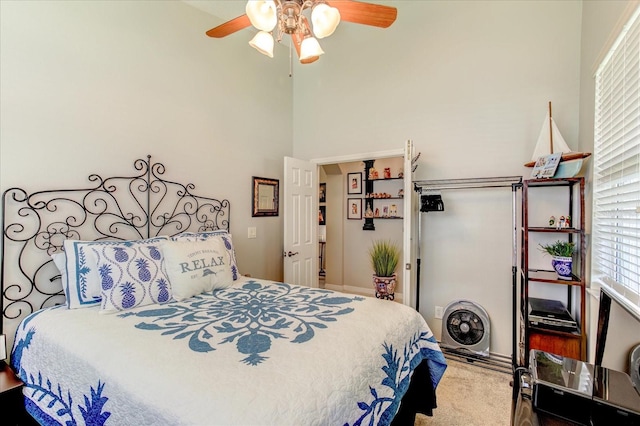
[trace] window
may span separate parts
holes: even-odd
[[[593,209],[592,281],[607,287],[626,308],[640,318],[640,96],[640,7],[633,15],[596,72]]]

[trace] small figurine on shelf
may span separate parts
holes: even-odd
[[[387,179],[391,178],[391,170],[388,166],[387,168],[384,168],[384,178]]]
[[[391,204],[389,211],[389,216],[392,217],[397,217],[397,205],[395,204]]]
[[[379,175],[377,170],[376,169],[372,167],[369,171],[369,180],[373,180],[378,179]]]
[[[379,208],[376,208],[375,210],[374,217],[380,217],[380,212]]]
[[[404,189],[400,189],[398,192],[398,197],[403,198],[404,194]]]
[[[555,216],[550,216],[549,221],[549,223],[548,221],[550,227],[553,227],[555,224],[555,220],[556,222]]]
[[[556,226],[557,229],[565,228],[565,216],[560,216],[559,220]]]
[[[566,228],[570,228],[571,226],[571,216],[567,215],[565,218],[565,226]]]
[[[367,218],[372,218],[373,216],[373,212],[371,208],[372,207],[367,207],[367,208],[364,215],[366,219]]]

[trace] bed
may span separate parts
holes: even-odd
[[[41,424],[294,425],[412,425],[417,412],[430,415],[436,406],[435,391],[447,365],[435,339],[421,315],[409,307],[393,302],[243,276],[239,270],[230,229],[230,202],[192,194],[195,186],[166,180],[164,166],[148,158],[134,161],[134,176],[102,178],[91,174],[89,188],[32,192],[13,187],[3,194],[2,299],[2,331],[12,343],[11,366],[25,384],[23,391],[26,411]]]

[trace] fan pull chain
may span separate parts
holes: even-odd
[[[289,76],[291,79],[292,75],[292,42],[290,37],[289,46]]]

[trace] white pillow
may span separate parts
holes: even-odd
[[[69,309],[88,307],[99,305],[101,301],[100,286],[100,282],[97,276],[96,266],[91,254],[87,252],[87,244],[94,243],[89,241],[67,240],[63,244],[64,250],[64,254],[59,253],[52,256],[55,263],[61,274],[63,288],[66,298],[66,304]]]
[[[70,308],[86,307],[98,305],[101,299],[99,288],[93,289],[97,291],[88,292],[86,286],[69,285],[67,270],[67,258],[64,252],[59,252],[51,255],[54,263],[60,273],[61,281],[66,300],[67,307]],[[78,285],[78,280],[73,282]]]
[[[218,230],[214,231],[193,233],[191,232],[186,232],[173,236],[171,239],[175,241],[204,241],[214,239],[221,241],[224,245],[231,260],[231,269],[233,280],[237,280],[239,277],[236,258],[231,234],[224,230]]]
[[[230,253],[220,239],[212,238],[202,241],[172,241],[164,242],[161,247],[165,259],[167,272],[172,288],[173,296],[176,300],[180,301],[201,293],[210,291],[214,289],[225,288],[231,285],[233,281],[232,266],[232,259]]]

